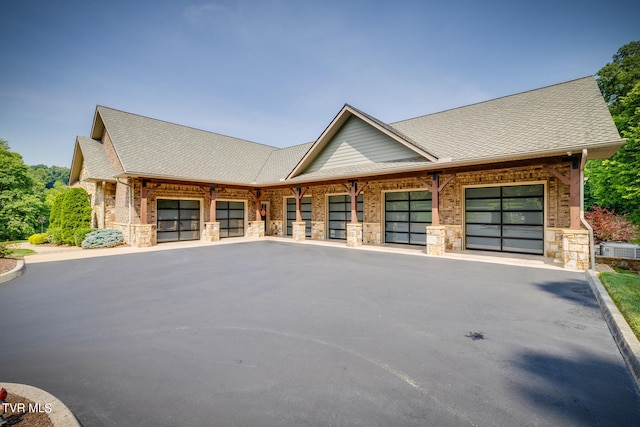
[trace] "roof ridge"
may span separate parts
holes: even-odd
[[[207,133],[229,138],[245,142],[275,149],[280,149],[274,146],[265,144],[250,140],[216,132],[177,123],[166,120],[156,118],[126,111],[98,104],[95,109],[99,109],[101,108],[129,115],[139,117],[144,119],[151,120],[156,122],[160,122],[179,127]]]
[[[547,89],[557,86],[559,86],[587,79],[589,78],[594,79],[594,75],[590,75],[578,78],[562,82],[548,85],[511,94],[501,96],[469,104],[438,111],[417,116],[389,123],[390,126],[401,123],[421,118],[458,110],[504,99],[522,95],[529,93]]]

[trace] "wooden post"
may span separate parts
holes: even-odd
[[[351,223],[353,224],[357,224],[358,222],[357,210],[358,184],[355,180],[351,182],[350,196],[351,198]]]
[[[570,159],[571,163],[571,168],[568,177],[559,173],[558,171],[548,166],[544,166],[543,169],[559,179],[560,181],[569,186],[570,194],[570,229],[575,230],[581,229],[580,212],[580,188],[581,184],[580,179],[579,160],[577,159]]]
[[[210,207],[210,217],[209,221],[212,222],[216,222],[216,200],[219,193],[216,191],[217,187],[215,184],[211,184],[213,185],[210,185],[210,200],[211,198]]]
[[[439,211],[439,174],[434,173],[432,176],[431,188],[432,198],[432,217],[431,226],[440,226]]]
[[[261,189],[257,189],[255,193],[253,191],[249,191],[250,193],[253,197],[256,203],[256,221],[261,221],[261,203],[263,196],[261,192]]]
[[[298,186],[290,189],[292,192],[296,200],[296,222],[301,222],[303,221],[301,211],[301,200],[304,195],[308,189],[302,190],[300,186]]]
[[[428,188],[432,195],[432,219],[431,226],[440,226],[439,209],[439,193],[456,177],[455,173],[448,176],[442,184],[440,184],[439,175],[438,173],[433,173],[431,182],[429,185],[426,180],[420,177],[417,178],[422,182],[424,186]]]
[[[580,222],[580,179],[579,160],[575,158],[571,160],[570,181],[570,229],[575,230],[581,229]]]
[[[142,179],[141,195],[140,218],[141,225],[142,224],[147,224],[147,204],[149,192],[146,186],[146,181]]]

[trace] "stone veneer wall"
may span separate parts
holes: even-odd
[[[620,258],[604,257],[596,256],[596,263],[602,264],[606,264],[610,266],[632,271],[640,272],[640,259]]]
[[[568,269],[582,271],[589,269],[590,260],[589,243],[589,235],[587,230],[575,230],[563,229],[562,234],[563,266]]]

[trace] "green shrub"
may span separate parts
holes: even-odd
[[[8,244],[4,243],[0,243],[0,258],[4,258],[8,257],[11,253],[12,251]]]
[[[37,245],[45,243],[49,240],[47,240],[48,234],[46,233],[38,233],[31,235],[28,239],[29,243],[35,245]]]
[[[59,227],[49,227],[46,233],[48,242],[55,244],[55,245],[59,245],[63,244],[62,235],[62,229]]]
[[[50,228],[57,228],[61,227],[62,207],[63,202],[65,193],[66,193],[67,189],[56,195],[53,202],[50,212],[49,225]]]
[[[62,232],[62,242],[71,245],[75,244],[74,235],[76,229],[89,227],[91,220],[91,208],[88,193],[82,188],[69,188],[64,194],[60,220]]]
[[[112,229],[98,229],[87,234],[81,245],[81,247],[85,249],[110,247],[117,246],[124,243],[123,235],[120,231]]]
[[[82,243],[84,240],[87,234],[91,232],[96,231],[96,229],[92,228],[79,228],[75,230],[74,235],[74,244],[79,247],[81,247]]]

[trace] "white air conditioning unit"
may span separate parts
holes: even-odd
[[[605,242],[600,245],[600,255],[604,257],[623,258],[631,258],[640,259],[640,246],[635,244],[627,243]]]

